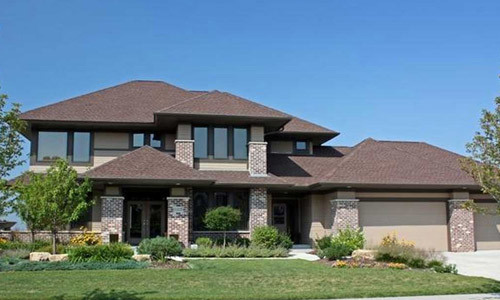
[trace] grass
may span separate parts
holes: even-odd
[[[489,279],[448,274],[441,274],[421,271],[366,269],[334,269],[322,264],[298,260],[197,260],[190,262],[192,269],[182,270],[160,270],[156,269],[124,270],[56,271],[26,272],[5,272],[0,274],[0,299],[173,299],[302,299],[390,296],[449,294],[500,292],[500,282]]]

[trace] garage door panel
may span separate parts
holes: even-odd
[[[442,251],[448,251],[448,233],[446,213],[446,203],[442,202],[422,202],[384,201],[360,201],[359,213],[360,225],[364,232],[366,237],[368,246],[374,246],[379,244],[383,236],[393,232],[397,233],[398,237],[415,242],[416,246],[420,248],[431,249]]]
[[[496,215],[492,215],[474,214],[474,226],[475,230],[476,246],[477,250],[500,250],[500,216]],[[497,204],[495,203],[483,203],[478,205],[487,209],[492,212],[496,210]]]

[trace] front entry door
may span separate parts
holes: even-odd
[[[128,242],[132,244],[138,244],[142,239],[159,236],[163,236],[165,231],[165,223],[166,218],[165,211],[165,202],[159,201],[131,201],[127,203],[128,215],[128,223],[127,234]]]
[[[287,226],[287,205],[284,203],[274,203],[273,206],[273,225],[280,231],[286,233],[288,233]]]

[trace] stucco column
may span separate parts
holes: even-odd
[[[346,192],[339,191],[339,192],[334,193],[334,199],[330,200],[331,207],[332,221],[332,231],[334,234],[341,230],[349,228],[352,229],[359,229],[359,215],[358,208],[359,200],[355,198],[355,192],[350,191]]]
[[[117,242],[123,242],[123,206],[124,196],[101,196],[101,204],[102,208],[101,217],[101,234],[103,243],[108,243],[114,240],[111,236],[117,237]]]
[[[184,247],[189,247],[190,220],[191,197],[167,197],[168,207],[168,211],[167,232],[168,236],[177,238],[181,242]]]
[[[251,234],[254,228],[261,226],[267,225],[267,208],[268,210],[267,203],[268,199],[267,198],[267,188],[251,188],[249,197],[250,205],[249,228]]]
[[[471,252],[475,251],[474,221],[474,215],[473,211],[468,210],[463,207],[463,204],[470,200],[467,199],[452,199],[448,200],[449,214],[449,222],[448,226],[449,230],[450,246],[450,251],[455,252]]]
[[[194,167],[194,140],[175,140],[175,158],[180,161],[192,168]]]

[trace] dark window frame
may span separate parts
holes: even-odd
[[[193,155],[194,159],[209,159],[210,156],[211,140],[213,144],[213,138],[211,138],[211,131],[209,127],[210,126],[192,126],[192,140],[194,141],[193,150]],[[206,133],[207,138],[206,142],[207,146],[206,153],[206,157],[197,157],[196,154],[196,148],[195,129],[197,128],[206,128],[207,130],[207,135]]]
[[[309,155],[310,153],[310,142],[307,140],[294,140],[293,143],[293,150],[294,154],[305,154]],[[306,148],[304,149],[298,149],[296,144],[300,142],[302,142],[306,144]]]
[[[195,140],[194,134],[195,128],[207,128],[207,157],[198,157],[194,156],[195,160],[200,161],[214,161],[214,160],[230,162],[230,161],[239,162],[244,162],[248,161],[248,143],[250,140],[250,131],[249,127],[243,126],[222,126],[216,125],[192,124],[192,139]],[[215,128],[227,128],[227,146],[228,158],[215,158],[214,153],[214,132]],[[247,135],[246,148],[247,154],[246,158],[234,158],[234,129],[244,129],[247,131]]]
[[[135,131],[129,134],[129,149],[131,150],[138,149],[144,146],[150,146],[156,149],[160,150],[164,150],[165,145],[164,134],[163,134],[156,132],[141,132]],[[134,142],[133,140],[134,134],[143,134],[144,138],[144,142],[142,146],[134,146]],[[160,135],[160,147],[155,147],[151,146],[151,136],[154,136],[155,134]]]
[[[52,165],[55,160],[39,160],[38,156],[39,142],[39,136],[40,132],[61,132],[67,134],[66,148],[67,147],[65,160],[72,166],[92,166],[94,162],[94,132],[92,131],[71,130],[51,129],[45,130],[33,130],[33,138],[31,142],[30,157],[30,165]],[[90,157],[89,161],[85,162],[73,162],[74,132],[81,132],[90,133],[90,144],[89,142]]]
[[[71,162],[74,164],[90,163],[92,159],[92,155],[93,143],[92,145],[93,137],[92,132],[86,131],[75,131],[71,133]],[[88,133],[89,135],[89,145],[88,154],[89,159],[86,161],[75,161],[74,153],[75,149],[75,133]]]

